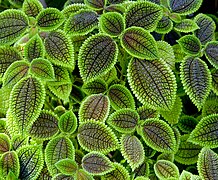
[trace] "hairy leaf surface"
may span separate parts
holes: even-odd
[[[208,43],[207,43],[205,48],[205,52],[204,52],[206,57],[211,64],[217,69],[218,69],[218,54],[217,56],[218,52],[218,41],[212,41]]]
[[[75,174],[75,173],[78,168],[78,166],[74,160],[70,159],[66,158],[68,159],[63,159],[57,162],[55,165],[61,173],[65,174],[66,175],[71,175]]]
[[[199,28],[195,21],[194,21],[190,19],[184,19],[179,23],[175,24],[174,29],[177,31],[187,33],[195,31],[195,30],[199,29]]]
[[[96,10],[100,10],[103,9],[106,4],[107,1],[105,0],[84,0],[84,3],[89,7],[92,9]]]
[[[177,125],[182,132],[186,133],[190,133],[195,127],[198,123],[198,121],[192,116],[183,115],[179,120],[179,121]]]
[[[69,97],[72,90],[72,84],[68,83],[65,84],[55,85],[51,86],[53,85],[50,85],[48,86],[52,93],[59,98],[65,101],[69,101]]]
[[[104,93],[107,89],[107,84],[104,80],[99,78],[100,79],[97,79],[93,81],[84,83],[82,87],[82,90],[88,95],[95,94]]]
[[[173,24],[172,20],[168,17],[167,16],[163,16],[161,20],[159,21],[155,30],[157,33],[162,34],[166,34],[170,32],[173,28]]]
[[[22,136],[21,134],[17,134],[13,136],[11,140],[11,145],[13,150],[18,150],[19,148],[28,144],[29,138],[28,136]]]
[[[87,6],[85,4],[79,3],[74,3],[76,4],[72,4],[66,7],[62,10],[63,15],[67,18],[68,18],[73,14],[81,10],[82,9],[87,9]]]
[[[218,100],[218,96],[211,96],[213,97],[208,97],[202,109],[202,117],[205,117],[212,114],[218,114],[218,102],[217,104]]]
[[[179,178],[179,180],[192,180],[191,177],[192,177],[192,173],[189,172],[185,170],[183,170]]]
[[[43,9],[43,7],[41,3],[39,2],[41,1],[35,0],[25,0],[23,3],[22,9],[24,13],[30,17],[36,17]]]
[[[71,111],[68,111],[66,112],[62,115],[61,116],[59,121],[58,122],[59,129],[63,132],[72,134],[76,130],[78,122],[77,124],[77,118],[75,114]]]
[[[140,116],[140,120],[145,120],[151,118],[158,118],[159,116],[159,112],[153,109],[150,109],[145,106],[139,106],[141,107],[137,108],[137,112],[139,115]]]
[[[212,79],[212,87],[211,87],[215,94],[218,96],[218,69],[215,69],[211,71]]]
[[[11,144],[10,145],[10,140],[8,136],[9,135],[7,135],[4,133],[0,133],[0,154],[2,154],[10,150]]]

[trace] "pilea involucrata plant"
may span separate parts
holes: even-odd
[[[217,16],[213,14],[203,14],[198,11],[204,0],[142,0],[138,1],[118,0],[68,0],[61,10],[51,7],[47,7],[38,0],[1,0],[1,5],[9,8],[0,12],[0,180],[65,180],[158,180],[218,180],[218,33],[216,32]]]

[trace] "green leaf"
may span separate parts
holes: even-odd
[[[75,180],[72,176],[66,175],[59,173],[60,174],[55,174],[57,175],[53,176],[52,180]]]
[[[217,175],[218,169],[218,156],[215,152],[208,148],[206,148],[204,147],[199,155],[199,158],[197,164],[199,174],[201,178],[207,180],[207,179],[214,180],[218,178],[218,173]]]
[[[165,122],[161,120],[157,119],[149,119],[145,121],[140,130],[140,134],[147,145],[160,152],[171,152],[175,150],[176,144],[175,136],[173,131],[171,127]]]
[[[43,169],[42,169],[40,174],[38,178],[38,180],[43,180],[48,179],[48,180],[52,178],[52,177],[49,173],[46,165],[44,162],[44,166]]]
[[[64,27],[64,31],[69,35],[85,35],[94,30],[98,25],[98,14],[94,11],[86,9],[83,9],[79,11],[75,13],[74,13],[70,16],[66,22]]]
[[[130,133],[134,132],[137,125],[140,117],[136,111],[131,109],[125,108],[126,109],[122,109],[118,110],[112,114],[110,116],[107,120],[107,123],[111,126],[116,130],[119,132],[124,133]]]
[[[142,60],[135,58],[133,58],[130,62],[128,66],[128,81],[133,92],[139,101],[148,107],[153,109],[162,110],[169,110],[172,108],[176,98],[176,80],[174,74],[163,60],[156,60],[150,61]]]
[[[23,12],[30,17],[36,17],[43,9],[43,7],[41,3],[39,2],[41,1],[35,0],[25,0],[22,7]]]
[[[9,136],[4,133],[0,133],[0,154],[2,154],[10,150],[11,146]]]
[[[213,97],[212,95],[212,97],[207,99],[202,109],[202,116],[205,117],[211,114],[218,114],[218,102],[217,104],[218,100],[218,97],[217,96]]]
[[[212,79],[212,87],[211,87],[215,94],[218,96],[218,69],[213,69],[215,70],[211,71]]]
[[[119,36],[124,30],[125,26],[124,18],[123,17],[120,13],[116,12],[107,12],[109,13],[104,13],[104,14],[100,16],[99,24],[102,31],[107,34],[112,36],[113,37]]]
[[[137,168],[136,168],[134,172],[136,177],[139,176],[147,176],[145,177],[149,176],[150,172],[149,167],[150,166],[148,162],[144,162]]]
[[[125,29],[125,30],[121,36],[121,44],[124,49],[131,55],[138,58],[142,59],[146,59],[151,60],[156,59],[159,57],[158,54],[157,45],[155,40],[151,34],[147,31],[140,27],[132,27]]]
[[[111,104],[112,107],[116,110],[118,110],[124,108],[128,108],[135,109],[135,102],[133,97],[130,91],[124,86],[120,84],[115,84],[111,86],[110,87],[108,91],[108,96],[110,100]]]
[[[176,142],[176,152],[178,150],[180,143],[181,139],[180,141],[181,137],[181,135],[179,129],[177,127],[173,126],[172,129],[174,133]]]
[[[204,14],[201,13],[196,16],[195,16],[194,20],[197,24],[199,27],[199,29],[198,29],[194,32],[196,36],[201,42],[204,46],[207,42],[213,41],[211,40],[215,40],[215,32],[214,34],[216,27],[216,25],[212,18]]]
[[[149,180],[149,178],[147,177],[141,176],[136,177],[134,180]]]
[[[5,153],[1,156],[0,163],[0,170],[1,176],[2,174],[5,178],[11,170],[12,173],[13,172],[16,177],[18,177],[20,173],[20,166],[18,156],[16,152],[14,151],[10,151]]]
[[[118,50],[117,46],[113,39],[110,36],[102,34],[96,34],[85,40],[81,48],[80,48],[78,60],[78,64],[81,76],[84,81],[90,81],[96,79],[101,76],[105,74],[113,68],[117,60]]]
[[[57,115],[50,111],[42,110],[39,116],[33,123],[28,131],[28,134],[32,137],[30,138],[34,138],[38,140],[45,140],[50,139],[55,136],[58,132],[59,128],[58,127],[58,123],[59,119]]]
[[[182,49],[186,54],[195,55],[199,54],[199,53],[201,49],[201,43],[200,41],[196,36],[192,35],[187,35],[183,36],[177,41],[181,47]]]
[[[195,127],[198,123],[198,121],[192,116],[183,115],[179,120],[179,121],[177,125],[182,132],[186,133],[190,133]]]
[[[91,120],[80,124],[78,131],[78,135],[77,136],[80,146],[84,149],[89,152],[94,151],[105,153],[105,154],[118,148],[118,141],[115,135],[112,131],[111,129],[101,122],[93,121],[95,120]]]
[[[81,89],[81,87],[79,87],[73,84],[72,87],[73,91],[71,91],[71,97],[75,102],[80,103],[81,103],[84,98],[85,98],[85,94]]]
[[[201,119],[199,123],[198,123],[196,127],[191,133],[189,139],[189,141],[202,146],[206,146],[211,148],[215,148],[218,147],[218,114],[213,114],[211,115],[210,115]]]
[[[140,116],[140,120],[145,120],[151,118],[158,118],[159,116],[159,112],[153,109],[150,109],[145,106],[139,106],[141,107],[137,108],[137,112],[139,115]]]
[[[198,153],[199,155],[200,151],[202,148],[201,146],[193,144],[193,143],[187,141],[187,140],[189,137],[189,135],[187,134],[182,136],[181,137],[181,141],[178,150],[175,155],[175,161],[179,162],[179,163],[187,165],[194,164],[196,163],[198,159]]]
[[[69,159],[74,160],[75,156],[75,152],[74,147],[71,140],[70,139],[66,137],[58,136],[59,137],[52,138],[48,143],[45,149],[45,161],[48,168],[49,173],[53,176],[58,173],[59,173],[59,170],[56,168],[55,163],[57,163],[59,160],[68,158]]]
[[[104,80],[99,78],[100,79],[97,79],[93,81],[84,83],[82,87],[82,90],[88,95],[95,94],[104,93],[107,89],[107,84]]]
[[[218,55],[218,41],[212,41],[208,43],[207,42],[205,49],[205,51],[204,52],[206,57],[211,64],[217,69],[218,69],[218,58],[217,53]]]
[[[79,171],[78,169],[75,176],[74,176],[76,180],[94,180],[94,178],[88,173],[84,170],[83,169],[79,169]]]
[[[0,45],[11,44],[15,42],[24,34],[28,27],[28,17],[22,11],[13,9],[9,9],[0,13]]]
[[[7,176],[6,179],[7,180],[18,180],[18,179],[14,174],[12,171],[10,171]]]
[[[63,31],[59,30],[58,31],[54,31],[49,33],[48,37],[45,38],[45,48],[47,57],[50,61],[56,65],[59,65],[70,69],[73,70],[75,66],[74,57],[74,49],[72,43],[70,39]]]
[[[155,162],[154,169],[155,173],[159,179],[164,180],[169,180],[175,178],[173,179],[178,179],[179,177],[179,170],[177,166],[173,163],[169,161],[165,160],[158,160],[156,164]]]
[[[145,1],[147,2],[137,2],[132,4],[128,7],[124,17],[126,22],[126,27],[136,26],[144,28],[146,30],[153,31],[156,27],[159,21],[162,17],[162,9],[160,6],[150,2]]]
[[[7,128],[6,132],[8,132],[11,137],[12,135],[12,137],[18,134],[20,134],[20,133],[17,121],[16,120],[13,116],[11,112],[10,108],[9,108],[6,115],[7,120],[6,123]]]
[[[68,159],[63,159],[59,161],[56,163],[55,164],[55,165],[61,173],[65,174],[66,175],[74,175],[76,171],[78,168],[78,166],[74,160],[70,159],[66,158]]]
[[[117,4],[110,4],[110,5],[105,7],[103,11],[104,13],[109,12],[117,12],[121,14],[123,14],[126,10],[126,9],[123,5]]]
[[[103,9],[106,4],[107,1],[105,0],[84,0],[84,3],[90,8],[95,10],[99,10]]]
[[[17,134],[13,136],[11,140],[11,143],[12,149],[17,151],[18,149],[28,144],[29,140],[29,137],[27,136],[22,136],[21,134]]]
[[[60,120],[58,122],[59,129],[63,132],[71,134],[75,132],[77,128],[77,118],[75,114],[70,110],[70,111],[65,112],[62,116],[61,114]]]
[[[207,65],[204,61],[198,58],[192,57],[188,57],[183,60],[183,61],[180,66],[180,75],[183,86],[185,91],[191,100],[197,107],[200,111],[211,89],[212,77]]]
[[[34,59],[31,63],[30,68],[30,73],[34,75],[35,77],[39,78],[43,81],[51,81],[55,79],[55,76],[53,67],[51,63],[51,62],[46,59],[42,58],[36,58],[38,59]]]
[[[11,89],[6,87],[2,87],[0,90],[0,95],[1,93],[0,100],[0,114],[3,113],[1,114],[6,114],[8,110],[9,106],[9,101],[10,97]]]
[[[114,66],[111,70],[106,73],[107,74],[102,75],[102,79],[106,81],[104,82],[107,82],[108,83],[112,77],[117,77],[117,71],[115,67]]]
[[[114,164],[113,162],[113,166],[115,167],[115,170],[112,171],[102,176],[101,175],[101,180],[118,180],[116,179],[123,180],[130,180],[130,176],[126,168],[120,164],[115,162]]]
[[[29,179],[34,180],[38,177],[43,167],[43,162],[44,164],[43,158],[43,154],[41,145],[28,145],[30,146],[25,146],[19,149],[17,153],[18,154],[20,166],[20,170],[19,179],[25,180]]]
[[[76,4],[72,4],[66,7],[62,10],[62,12],[66,19],[67,18],[68,19],[71,15],[81,10],[82,9],[87,9],[87,6],[85,4],[79,3],[74,3]]]
[[[9,3],[17,8],[21,8],[24,1],[25,0],[8,0]]]
[[[174,29],[179,32],[187,33],[192,32],[198,29],[199,29],[199,28],[195,21],[194,21],[190,19],[183,19],[182,21],[176,24],[175,23]]]
[[[64,16],[58,9],[54,8],[47,8],[41,11],[40,12],[37,16],[36,18],[37,22],[37,24],[42,31],[49,31],[57,29],[64,21]]]
[[[100,176],[108,173],[114,170],[114,166],[112,162],[110,161],[108,157],[107,157],[103,154],[93,151],[95,152],[91,152],[85,155],[82,160],[82,165],[83,169],[89,173],[89,174],[94,175],[98,175]]]
[[[157,161],[160,160],[167,160],[173,162],[174,160],[174,154],[170,153],[162,153],[157,157]]]
[[[170,32],[173,28],[173,23],[169,17],[165,16],[164,15],[160,21],[159,21],[155,30],[157,33],[162,34],[166,34]]]
[[[169,8],[170,6],[171,11],[175,13],[179,13],[181,15],[188,15],[193,13],[197,11],[200,7],[203,1],[204,0],[168,0]]]
[[[80,106],[79,111],[79,120],[80,122],[84,122],[91,119],[98,121],[104,122],[108,116],[110,108],[110,103],[109,99],[106,95],[100,94],[96,94],[88,96],[85,100],[84,100]]]
[[[182,62],[184,57],[185,57],[185,54],[182,50],[181,46],[178,44],[176,44],[172,46],[173,48],[174,53],[175,57],[175,62]]]
[[[29,126],[37,119],[40,114],[40,110],[41,110],[44,103],[45,95],[45,89],[42,83],[38,79],[31,77],[26,77],[28,78],[24,78],[15,85],[11,93],[10,100],[10,107],[12,115],[15,119],[19,127],[19,131],[23,133],[24,133]]]
[[[27,60],[31,62],[33,59],[41,57],[44,57],[44,53],[45,49],[43,43],[43,42],[39,35],[37,34],[38,35],[33,36],[27,43],[24,48],[24,55]]]
[[[191,180],[192,174],[189,172],[185,170],[183,170],[179,178],[179,180]]]
[[[121,144],[121,151],[122,155],[127,161],[130,166],[131,166],[132,170],[133,171],[140,166],[143,162],[145,158],[143,145],[142,144],[139,139],[135,136],[128,134],[124,135],[123,135],[120,140]]]

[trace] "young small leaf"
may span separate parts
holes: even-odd
[[[81,77],[85,81],[90,81],[96,79],[101,76],[105,74],[113,68],[117,60],[118,50],[117,46],[113,39],[110,36],[102,34],[96,34],[85,40],[79,52],[78,63],[79,68]]]
[[[2,154],[10,150],[11,146],[9,136],[4,133],[0,133],[0,154]]]
[[[192,116],[183,115],[179,120],[179,121],[177,125],[182,132],[186,133],[190,133],[195,127],[198,123],[198,121]]]
[[[195,31],[195,30],[199,29],[199,28],[195,21],[194,21],[190,19],[184,19],[179,23],[175,24],[174,29],[177,31],[187,33]]]
[[[114,171],[114,166],[112,162],[110,161],[108,157],[107,157],[103,154],[96,152],[92,152],[85,155],[82,160],[82,165],[83,169],[89,173],[89,174],[94,175],[103,175],[112,171],[113,169]]]
[[[30,17],[36,17],[43,9],[43,7],[41,3],[39,2],[41,1],[35,0],[25,0],[23,3],[22,9],[24,13]]]
[[[75,176],[74,177],[76,178],[71,180],[76,180],[74,179],[79,180],[94,180],[93,176],[92,176],[84,170],[82,169],[78,169],[76,172]]]
[[[179,178],[179,180],[192,180],[191,177],[192,177],[192,173],[189,172],[185,170],[183,170]]]
[[[166,34],[170,32],[173,28],[173,23],[169,17],[165,16],[164,15],[160,21],[159,21],[155,30],[157,33],[162,34]]]
[[[65,174],[66,175],[74,175],[77,169],[78,169],[78,165],[77,164],[74,160],[70,159],[63,159],[59,161],[55,164],[55,165],[61,173]]]
[[[55,175],[54,175],[52,179],[53,180],[75,180],[73,176],[69,175],[65,175],[65,174],[60,173]]]
[[[99,78],[100,79],[97,79],[93,81],[84,83],[82,87],[82,90],[88,95],[95,94],[104,93],[107,89],[107,84],[104,80]]]
[[[71,111],[68,111],[66,112],[62,115],[61,116],[59,121],[58,122],[59,129],[63,132],[72,134],[73,133],[74,133],[77,127],[77,118],[75,114]]]
[[[103,9],[106,4],[107,1],[105,0],[84,0],[84,3],[89,7],[92,9],[96,10],[100,10]]]
[[[94,121],[92,120],[93,121],[88,121],[83,123],[79,126],[78,133],[77,137],[80,145],[82,148],[89,152],[94,151],[105,153],[105,154],[118,148],[118,141],[115,135],[112,131],[111,129],[101,122]]]
[[[158,118],[159,116],[159,112],[155,110],[147,108],[146,106],[141,106],[137,109],[137,113],[139,114],[140,118],[140,120],[145,120],[151,118]]]
[[[72,90],[72,84],[67,83],[67,84],[54,85],[50,85],[48,86],[51,92],[59,98],[65,101],[69,101],[69,97]]]
[[[202,109],[202,117],[205,117],[212,114],[218,114],[218,102],[217,104],[218,100],[218,97],[216,96],[214,97],[213,95],[212,97],[207,99]]]
[[[144,162],[137,168],[136,168],[134,172],[136,177],[139,176],[147,176],[145,177],[149,176],[150,172],[149,168],[150,166],[148,162]]]
[[[212,41],[208,43],[207,43],[205,48],[205,52],[204,52],[206,57],[211,64],[217,69],[218,69],[218,54],[217,56],[218,52],[218,41]]]
[[[37,22],[37,24],[42,31],[49,31],[57,29],[64,21],[64,16],[58,9],[54,8],[47,8],[41,11],[40,12],[37,16],[36,18]]]
[[[63,15],[68,19],[71,15],[81,10],[82,9],[87,9],[87,6],[85,4],[81,3],[74,3],[76,4],[72,4],[66,7],[62,10]]]

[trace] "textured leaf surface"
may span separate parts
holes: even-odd
[[[118,141],[115,135],[109,127],[108,127],[104,124],[100,122],[94,121],[88,121],[84,123],[83,123],[79,126],[78,133],[77,137],[80,145],[82,148],[89,152],[92,151],[96,151],[104,153],[107,153],[111,151],[116,150],[118,145]]]
[[[13,9],[9,9],[0,13],[0,44],[2,45],[7,44],[11,44],[17,40],[18,40],[19,37],[22,36],[28,27],[28,17],[22,11]]]
[[[141,27],[129,27],[131,28],[127,28],[123,33],[121,37],[121,44],[126,51],[133,56],[137,57],[138,58],[151,60],[149,59],[156,59],[158,58],[158,54],[156,42],[152,35]]]
[[[116,43],[113,40],[110,36],[102,34],[98,34],[92,36],[86,40],[84,42],[79,52],[78,64],[81,76],[84,81],[88,81],[96,79],[101,76],[105,74],[110,70],[112,69],[115,64],[117,60],[118,51]]]
[[[1,93],[0,100],[0,113],[5,114],[7,113],[9,106],[9,102],[11,89],[6,87],[4,87],[0,89],[0,95]],[[2,132],[1,129],[0,132]]]
[[[94,180],[93,176],[92,176],[84,170],[83,169],[79,169],[79,171],[78,169],[75,175],[75,177],[77,180],[81,179],[82,180]]]
[[[76,171],[78,167],[78,166],[74,160],[70,159],[63,159],[59,161],[55,164],[55,165],[61,173],[65,174],[66,175],[73,175]]]
[[[205,54],[209,62],[217,69],[218,69],[218,41],[214,41],[207,43],[207,44],[205,48]]]
[[[50,85],[49,88],[53,94],[57,96],[59,98],[65,101],[69,101],[69,97],[72,90],[72,84],[66,83],[68,84],[53,85],[55,86]]]
[[[85,155],[82,160],[82,165],[83,169],[87,171],[89,174],[94,175],[103,175],[110,172],[115,169],[114,168],[113,163],[110,161],[108,157],[107,157],[103,154],[96,152],[92,152]]]
[[[76,4],[72,4],[66,7],[62,10],[63,15],[67,18],[68,18],[73,14],[81,10],[82,9],[87,9],[87,6],[85,4],[79,3],[74,3]]]
[[[190,135],[189,140],[190,141],[194,143],[198,144],[202,146],[206,146],[211,148],[215,148],[218,147],[218,114],[214,114],[210,115],[201,119],[201,120],[197,125],[195,129],[194,129]]]
[[[83,122],[88,120],[91,119],[98,121],[100,121],[104,122],[108,116],[110,108],[110,102],[108,97],[102,94],[95,94],[87,97],[82,103],[79,110],[79,118],[80,122]]]
[[[67,175],[60,173],[58,174],[57,174],[51,179],[56,180],[74,180],[74,177],[70,176],[71,175]]]
[[[11,112],[17,123],[19,127],[19,131],[23,133],[24,132],[25,132],[27,127],[31,125],[38,117],[40,113],[40,111],[44,103],[45,95],[45,89],[42,83],[37,79],[32,77],[28,77],[23,79],[16,84],[13,89],[11,94],[10,101],[10,106]]]
[[[185,170],[183,170],[179,178],[179,180],[191,180],[191,178],[192,174],[189,172]]]
[[[0,133],[0,154],[2,154],[10,150],[10,140],[8,136],[9,135],[7,135],[4,133]]]
[[[170,126],[165,122],[161,120],[157,119],[149,119],[145,121],[141,128],[141,132],[140,133],[147,145],[160,152],[171,152],[175,150],[176,142],[174,133]]]
[[[120,140],[121,144],[121,152],[123,156],[127,161],[131,167],[133,172],[136,168],[137,168],[142,164],[145,158],[143,145],[142,144],[139,139],[135,136],[134,136],[127,134],[128,135],[123,135]]]
[[[29,140],[28,136],[22,136],[21,134],[17,134],[13,136],[11,140],[11,145],[13,150],[17,150],[21,147],[27,145]]]
[[[118,110],[112,114],[110,116],[107,121],[107,123],[113,127],[116,130],[122,133],[129,133],[134,132],[137,125],[140,117],[139,117],[138,113],[134,110],[130,109],[121,109],[119,110]]]
[[[156,32],[160,34],[164,34],[168,33],[172,30],[173,26],[173,23],[169,17],[163,16],[161,20],[159,21],[155,30]]]
[[[148,61],[142,60],[135,58],[133,58],[130,62],[128,68],[128,81],[132,90],[135,95],[139,100],[142,103],[148,107],[155,109],[162,110],[167,110],[171,109],[175,101],[176,95],[176,82],[174,74],[166,64],[165,62],[158,60]]]
[[[192,32],[198,29],[199,28],[195,21],[194,21],[190,19],[184,19],[179,23],[175,24],[174,29],[177,31],[187,33]]]
[[[218,96],[218,69],[213,69],[215,70],[211,71],[212,79],[212,89],[217,96]]]
[[[104,80],[99,78],[100,79],[97,79],[93,81],[84,83],[82,87],[82,89],[85,93],[89,95],[94,94],[104,93],[107,89],[107,84]]]
[[[70,139],[66,137],[63,137],[59,136],[50,140],[45,149],[45,161],[48,168],[49,173],[53,176],[59,172],[55,165],[59,160],[68,158],[74,160],[75,156],[75,152],[74,147]]]
[[[77,118],[75,114],[71,111],[68,111],[66,112],[62,115],[61,116],[59,121],[58,122],[59,129],[63,132],[70,133],[76,132],[75,131],[77,127]]]
[[[104,7],[106,4],[106,0],[84,0],[84,3],[89,7],[96,10],[100,10],[100,9],[104,8]]]
[[[197,107],[199,109],[201,109],[210,91],[211,87],[212,78],[208,68],[205,62],[198,58],[190,57],[188,57],[181,63],[180,68],[180,75],[182,83],[186,93],[187,93],[192,101]]]
[[[153,30],[156,28],[158,22],[162,17],[162,9],[160,6],[150,2],[136,2],[129,6],[125,14],[126,27],[136,26],[144,28],[146,30],[152,31]]]
[[[124,86],[120,84],[116,84],[111,86],[110,87],[108,91],[108,96],[110,100],[111,104],[112,107],[116,110],[118,110],[124,108],[128,108],[135,109],[135,104],[134,99],[130,91]]]
[[[17,153],[18,155],[20,166],[20,170],[19,179],[26,180],[30,179],[33,180],[37,179],[43,167],[43,162],[44,164],[43,157],[42,146],[30,145],[28,146],[25,146],[19,149]]]
[[[195,127],[198,123],[198,122],[194,117],[190,116],[183,115],[179,120],[179,121],[177,125],[182,132],[186,133],[190,133]]]
[[[216,180],[218,177],[218,156],[215,152],[208,148],[203,148],[200,154],[199,153],[199,158],[197,164],[199,174],[202,179],[209,180]]]
[[[104,8],[104,12],[117,12],[121,14],[123,14],[124,13],[126,9],[123,5],[117,4],[112,4]]]
[[[60,30],[55,32],[56,31],[51,32],[45,40],[45,46],[46,54],[50,61],[55,64],[58,65],[72,69],[74,69],[75,64],[74,61],[74,54],[73,56],[74,49],[71,41],[69,38],[63,31]]]
[[[139,114],[140,118],[140,120],[145,120],[149,118],[158,118],[159,116],[159,112],[155,110],[147,108],[146,106],[139,106],[141,107],[137,108],[137,113]]]
[[[23,12],[25,12],[25,14],[29,16],[36,17],[43,9],[43,7],[41,3],[39,2],[41,1],[35,0],[25,0],[22,7]]]
[[[202,115],[203,117],[213,114],[218,114],[218,102],[217,104],[218,100],[218,96],[211,96],[213,97],[208,97],[202,109]]]

